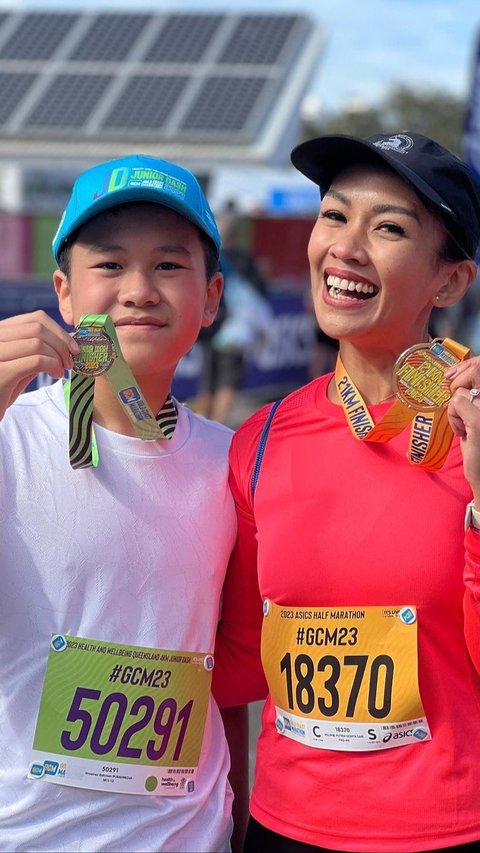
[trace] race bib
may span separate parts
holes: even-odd
[[[262,632],[262,660],[276,712],[276,728],[279,733],[309,747],[336,750],[377,750],[429,740],[431,736],[421,701],[418,684],[417,637],[417,614],[414,606],[310,609],[280,606],[266,599]]]
[[[51,640],[28,777],[60,784],[105,791],[138,794],[185,795],[194,792],[210,694],[213,657],[208,654],[147,648],[95,641],[68,635],[55,634]]]

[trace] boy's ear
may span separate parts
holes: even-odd
[[[202,324],[202,327],[207,327],[211,325],[216,317],[224,284],[223,275],[219,272],[211,277],[207,285]]]
[[[71,291],[67,276],[57,268],[53,275],[53,282],[58,301],[59,310],[62,317],[66,324],[74,326],[73,313],[71,298]]]
[[[438,291],[435,297],[434,305],[437,307],[447,307],[452,305],[459,301],[465,294],[475,279],[477,271],[477,267],[474,261],[470,260],[463,260],[451,265],[446,281]]]

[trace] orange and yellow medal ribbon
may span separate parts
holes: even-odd
[[[414,346],[404,352],[397,361],[394,370],[397,399],[381,420],[375,424],[359,391],[349,376],[339,355],[336,364],[335,379],[338,395],[350,428],[356,439],[385,444],[411,424],[408,454],[409,461],[429,471],[439,470],[444,463],[454,436],[449,424],[446,407],[450,398],[449,384],[444,375],[447,368],[469,357],[470,349],[450,339],[446,338]]]

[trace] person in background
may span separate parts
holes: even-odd
[[[254,329],[254,320],[251,316],[250,299],[255,300],[256,316],[260,319],[267,309],[268,283],[255,259],[241,246],[241,217],[234,206],[227,205],[226,210],[216,218],[222,238],[221,268],[225,279],[225,287],[216,321],[211,327],[202,329],[199,338],[202,355],[202,366],[197,397],[194,403],[195,411],[208,418],[234,427],[233,419],[234,407],[243,382],[247,352],[259,336]],[[248,289],[244,311],[241,303],[242,297],[232,293],[237,284]],[[234,319],[238,306],[243,316]],[[244,313],[249,315],[244,322]]]
[[[367,137],[325,136],[302,143],[292,151],[292,164],[320,187],[321,204],[308,247],[315,312],[321,331],[340,342],[335,369],[249,418],[235,434],[230,451],[231,486],[237,506],[238,534],[226,581],[215,660],[231,677],[214,687],[221,706],[266,698],[258,744],[245,852],[308,853],[325,849],[369,853],[478,849],[480,825],[480,359],[468,359],[468,349],[455,340],[432,341],[429,335],[430,312],[455,305],[468,291],[476,275],[475,255],[480,237],[480,188],[466,165],[444,147],[419,133],[408,132]]]
[[[220,233],[195,175],[177,164],[139,154],[96,165],[79,176],[53,242],[55,262],[54,284],[62,319],[77,332],[74,337],[41,310],[0,321],[0,490],[2,507],[0,622],[1,626],[0,851],[129,851],[230,851],[232,791],[228,781],[230,760],[222,721],[209,682],[223,580],[236,532],[235,510],[227,481],[231,430],[195,415],[172,397],[170,389],[177,362],[193,345],[200,330],[214,322],[224,283],[219,269]],[[31,393],[20,393],[41,370],[58,381]],[[241,729],[227,708],[224,719],[234,719],[236,741],[241,741]],[[109,372],[96,371],[105,362]]]

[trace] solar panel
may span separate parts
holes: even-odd
[[[298,17],[293,15],[286,15],[273,17],[266,15],[247,15],[240,18],[234,31],[225,46],[218,60],[221,63],[229,63],[271,65],[277,61],[286,42],[291,34],[292,28],[298,21]]]
[[[18,74],[4,73],[0,73],[0,91],[2,95],[0,99],[0,125],[7,122],[16,108],[35,79],[35,74],[22,73]]]
[[[199,131],[217,136],[219,131],[227,133],[245,134],[247,130],[247,122],[254,105],[267,82],[266,78],[258,77],[222,77],[212,76],[207,78],[193,105],[187,114],[181,125],[182,130]]]
[[[173,160],[179,149],[211,157],[243,146],[245,153],[253,149],[262,134],[269,140],[262,156],[281,148],[292,133],[292,116],[298,121],[299,100],[310,79],[312,69],[319,60],[319,31],[304,14],[170,13],[159,12],[1,12],[0,17],[0,151],[15,157],[21,150],[63,153],[66,146],[77,146],[78,157],[86,150],[110,151],[113,145],[148,143],[150,150]]]
[[[145,62],[182,62],[195,63],[201,60],[207,49],[224,16],[220,15],[193,15],[188,14],[182,15],[172,14],[166,20],[156,39],[143,57]]]
[[[89,28],[78,45],[69,55],[69,61],[87,61],[110,62],[121,61],[126,58],[140,34],[151,20],[151,16],[143,14],[101,14],[94,17]]]
[[[113,106],[103,120],[102,126],[106,130],[115,130],[122,129],[122,134],[137,135],[139,129],[148,130],[158,135],[178,101],[188,80],[186,76],[152,76],[142,75],[131,78]]]
[[[57,50],[61,42],[78,18],[76,14],[50,13],[31,13],[24,16],[19,16],[17,25],[10,37],[0,51],[0,58],[5,59],[30,60],[45,60],[50,58]]]
[[[87,120],[112,78],[105,75],[94,75],[66,74],[53,77],[48,88],[26,118],[24,124],[25,129],[40,127],[44,134],[68,134],[70,128],[80,129]]]

